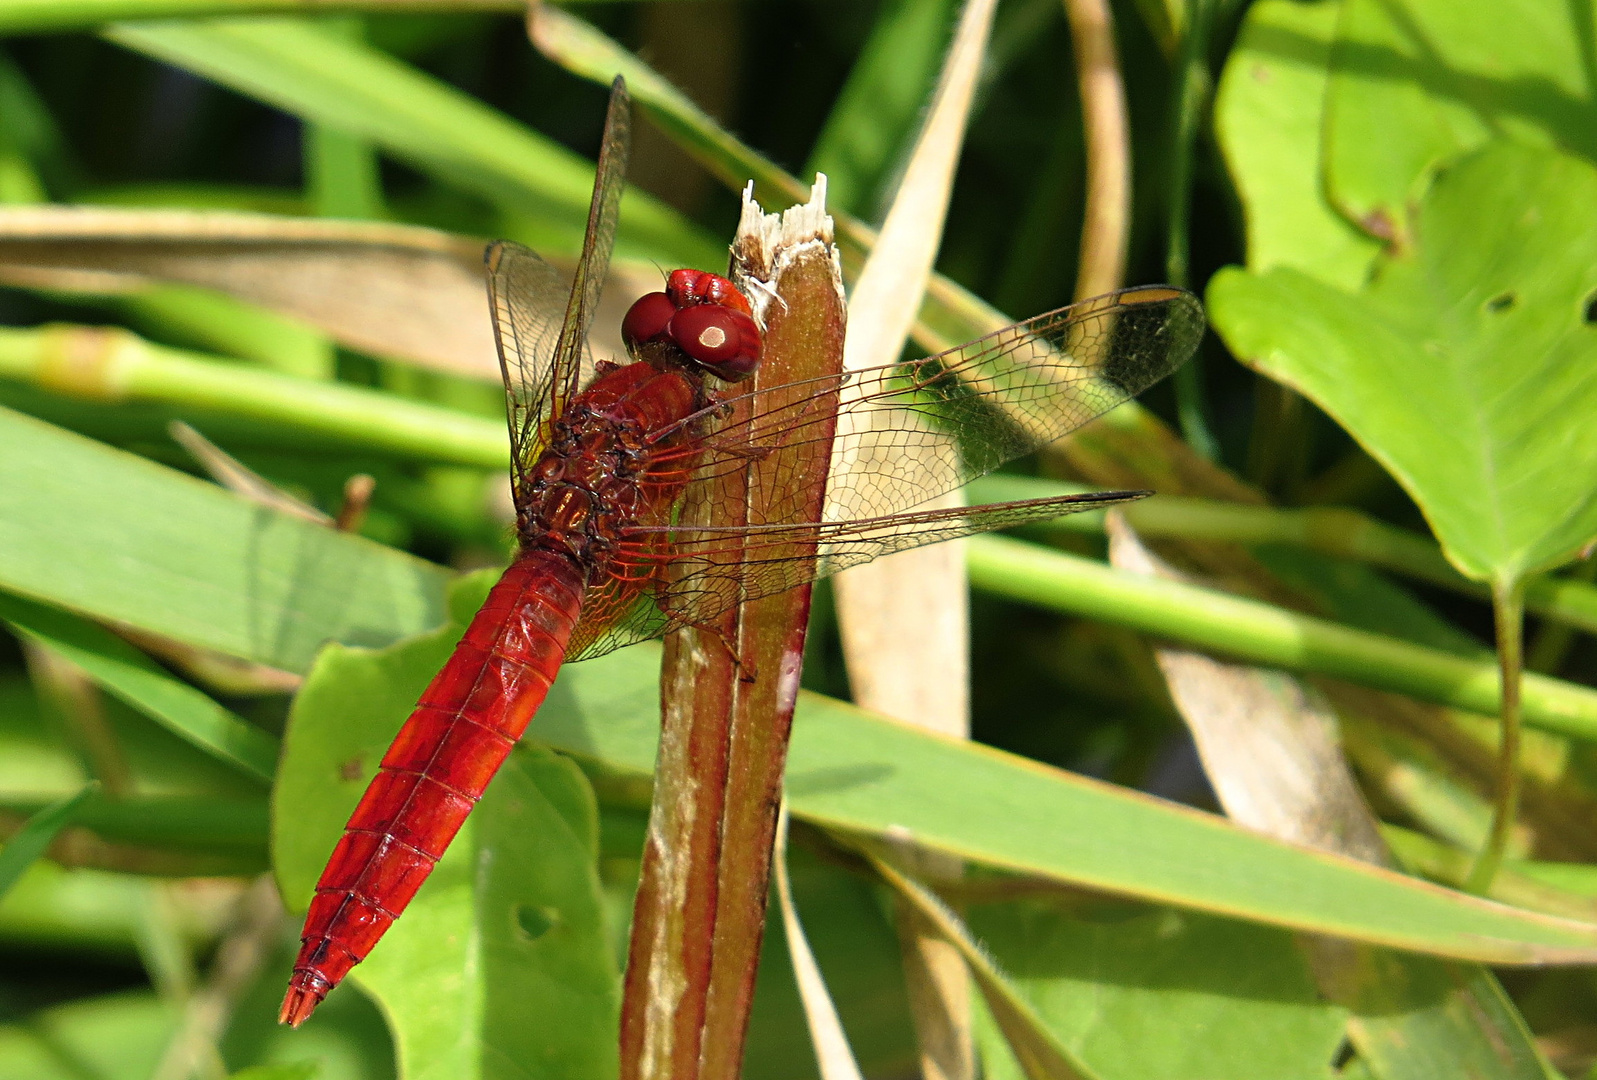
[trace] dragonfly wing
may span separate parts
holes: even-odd
[[[913,507],[1059,439],[1144,390],[1180,366],[1194,353],[1206,327],[1200,302],[1191,293],[1168,287],[1144,287],[1107,295],[1030,319],[938,355],[813,380],[812,394],[773,405],[769,395],[792,387],[748,395],[747,420],[684,447],[683,457],[699,451],[699,478],[744,468],[751,459],[767,460],[766,475],[776,478],[762,523],[790,521],[805,493],[802,447],[830,437],[828,410],[835,400],[839,423],[832,447],[826,520],[838,522],[888,516]]]
[[[561,274],[528,247],[509,241],[496,241],[485,250],[489,298],[502,373],[506,389],[515,491],[522,491],[522,477],[548,442],[549,426],[594,372],[586,340],[610,260],[630,140],[629,98],[619,76],[612,90],[583,247],[574,276],[568,287]]]
[[[630,147],[630,99],[623,79],[618,75],[612,85],[582,250],[572,282],[569,299],[554,358],[556,372],[549,416],[559,416],[581,387],[588,334],[607,273],[613,248]]]
[[[568,286],[557,271],[530,249],[510,241],[495,241],[485,251],[489,298],[498,353],[507,396],[507,408],[516,490],[520,490],[521,473],[530,466],[545,443],[554,391],[554,359],[564,313],[559,302]]]
[[[1101,492],[969,507],[945,508],[899,514],[886,518],[726,528],[665,526],[638,528],[615,565],[622,577],[590,590],[568,659],[583,659],[692,625],[705,624],[740,603],[770,596],[892,553],[947,540],[1126,503],[1147,496],[1148,492]]]

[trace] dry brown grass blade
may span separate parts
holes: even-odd
[[[839,622],[854,699],[864,707],[951,735],[966,736],[969,730],[968,619],[962,543],[952,542],[904,552],[843,573],[835,581]],[[920,308],[940,243],[954,176],[995,8],[994,0],[967,0],[947,55],[934,100],[878,240],[852,291],[845,366],[854,369],[887,362],[901,353]],[[974,1074],[969,1007],[969,981],[962,958],[911,905],[899,903],[897,912],[910,995],[926,1080],[964,1080]],[[926,508],[960,505],[957,492],[925,504]],[[944,875],[958,871],[955,864],[924,868]]]
[[[798,915],[786,866],[788,847],[788,813],[785,799],[780,809],[773,858],[774,889],[780,908],[788,950],[822,1080],[863,1080],[835,1007],[809,944]]]
[[[651,816],[635,909],[621,1023],[621,1074],[624,1080],[734,1080],[739,1074],[762,934],[778,802],[809,610],[807,587],[746,604],[708,626],[691,628],[668,637],[662,674],[663,724]],[[750,298],[765,328],[764,356],[752,390],[835,373],[841,368],[844,316],[840,269],[824,207],[824,185],[818,183],[811,202],[777,217],[763,215],[749,199],[734,250],[733,278]],[[748,468],[690,487],[680,520],[735,526],[734,513],[774,520],[762,506],[795,476],[811,478],[809,505],[795,510],[813,518],[823,511],[829,446],[825,440],[752,462]],[[812,548],[790,552],[795,557],[815,556]]]
[[[1173,699],[1194,738],[1208,776],[1228,816],[1269,835],[1386,866],[1394,863],[1342,754],[1333,711],[1320,695],[1288,675],[1219,661],[1183,650],[1162,648],[1155,651]],[[1484,968],[1397,953],[1330,939],[1307,940],[1317,981],[1325,995],[1350,1009],[1348,1037],[1375,1074],[1461,1074],[1491,1067],[1478,1075],[1531,1078],[1542,1076],[1528,1034],[1500,987]],[[1145,548],[1119,512],[1109,516],[1111,563],[1140,573],[1173,578],[1186,577]]]
[[[480,241],[434,230],[394,224],[285,217],[254,213],[47,206],[25,206],[0,209],[0,278],[22,284],[98,290],[120,283],[131,289],[151,279],[208,287],[305,320],[351,347],[481,377],[497,370],[484,292]]]
[[[1288,675],[1215,660],[1203,654],[1169,647],[1154,650],[1171,694],[1194,739],[1207,774],[1228,816],[1251,828],[1301,844],[1336,851],[1379,864],[1389,863],[1376,823],[1340,750],[1334,713],[1318,694]],[[1110,563],[1149,576],[1182,577],[1143,546],[1119,512],[1109,512]]]
[[[1107,0],[1063,0],[1071,32],[1083,118],[1087,164],[1084,219],[1075,292],[1078,301],[1115,290],[1123,284],[1131,220],[1131,166],[1128,109],[1117,56],[1112,13]]]
[[[497,382],[500,374],[486,310],[481,239],[414,226],[249,213],[29,205],[0,208],[0,282],[26,287],[101,294],[135,292],[155,281],[174,282],[216,290],[312,324],[345,346],[456,374]],[[659,273],[651,264],[614,264],[595,324],[594,351],[601,356],[624,356],[618,328],[626,308],[642,293],[661,287]]]

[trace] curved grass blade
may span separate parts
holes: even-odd
[[[77,793],[42,809],[32,816],[0,849],[0,898],[4,895],[21,876],[47,849],[59,831],[71,822],[86,800],[99,789],[98,782],[89,782]]]

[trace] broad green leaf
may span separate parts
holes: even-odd
[[[1456,164],[1440,177],[1420,209],[1416,244],[1407,254],[1382,260],[1375,281],[1361,294],[1347,294],[1287,268],[1256,275],[1228,269],[1215,277],[1209,291],[1211,318],[1235,354],[1312,399],[1342,424],[1415,497],[1454,566],[1473,579],[1508,582],[1564,561],[1597,535],[1597,426],[1589,422],[1597,406],[1597,335],[1585,312],[1597,279],[1589,255],[1597,246],[1597,224],[1588,211],[1597,199],[1597,168],[1557,153],[1498,143]]]
[[[1046,903],[1016,902],[973,909],[969,925],[1052,1033],[1101,1080],[1228,1080],[1242,1075],[1287,1080],[1324,1080],[1343,1034],[1346,1012],[1319,1000],[1303,955],[1289,933],[1227,920],[1166,910],[1094,919],[1074,916]],[[1002,1068],[1003,1055],[991,1053],[994,1032],[983,1032],[984,1055],[993,1079],[1017,1075]]]
[[[76,794],[43,808],[31,816],[0,848],[0,898],[4,895],[36,860],[43,855],[58,832],[73,820],[75,814],[96,789],[98,785],[92,783],[85,786]]]
[[[322,641],[380,646],[442,623],[445,570],[399,551],[268,510],[218,487],[8,410],[0,409],[0,587],[42,601],[292,671],[304,671]]]
[[[270,781],[276,765],[278,745],[272,736],[230,712],[198,689],[178,680],[131,645],[102,628],[75,615],[0,592],[0,619],[21,635],[71,661],[101,687],[196,746],[262,780]]]
[[[591,788],[573,763],[547,750],[523,746],[505,763],[466,829],[401,920],[353,976],[382,1003],[397,1030],[399,1055],[406,1077],[464,1080],[469,1077],[544,1077],[550,1080],[603,1080],[616,1074],[621,980],[609,944],[596,870],[597,812]]]
[[[596,803],[585,779],[571,762],[545,749],[525,745],[510,757],[463,831],[401,919],[354,975],[393,1020],[406,1077],[604,1077],[616,1071],[619,978],[606,931],[596,869],[598,830]],[[442,632],[378,653],[334,647],[323,653],[296,701],[276,804],[277,871],[289,903],[301,909],[354,801],[375,770],[379,751],[347,758],[353,741],[386,744],[463,627],[456,622]]]
[[[192,22],[122,23],[105,31],[112,41],[190,70],[301,117],[368,140],[394,156],[519,213],[536,213],[549,231],[539,244],[562,251],[578,249],[593,184],[593,166],[577,155],[445,83],[370,46],[330,36],[302,19],[244,18]],[[681,265],[714,266],[725,262],[725,252],[674,211],[633,190],[624,197],[618,236],[619,255],[655,259]]]
[[[1339,0],[1304,3],[1297,0],[1261,0],[1249,7],[1236,43],[1228,56],[1215,98],[1215,133],[1246,215],[1247,266],[1255,272],[1288,265],[1335,286],[1358,287],[1366,277],[1379,244],[1342,217],[1325,197],[1320,159],[1330,49],[1342,4]]]
[[[159,1061],[176,1022],[173,1009],[151,993],[140,991],[84,998],[32,1014],[23,1022],[0,1025],[0,1076],[12,1080],[148,1080]]]
[[[1332,51],[1325,129],[1325,174],[1331,200],[1371,235],[1407,242],[1417,234],[1411,210],[1439,168],[1452,158],[1499,137],[1597,158],[1597,110],[1591,99],[1591,14],[1586,5],[1554,0],[1509,0],[1486,9],[1452,0],[1347,0]],[[1487,218],[1506,218],[1512,197],[1489,210]]]
[[[265,1065],[253,1066],[231,1074],[228,1080],[316,1080],[321,1072],[320,1063],[313,1061],[303,1061],[287,1064]]]

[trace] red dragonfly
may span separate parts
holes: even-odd
[[[726,388],[751,374],[760,359],[761,335],[746,298],[725,278],[688,269],[671,272],[665,291],[641,298],[622,324],[632,362],[591,364],[585,343],[611,253],[628,143],[628,100],[619,78],[613,90],[582,254],[568,293],[553,269],[527,248],[499,241],[486,252],[490,300],[508,400],[519,552],[393,742],[318,882],[280,1019],[297,1026],[369,951],[410,901],[543,701],[560,665],[690,625],[704,625],[743,600],[768,596],[893,551],[1136,498],[1145,493],[1103,493],[963,508],[914,511],[912,507],[1065,435],[1162,378],[1190,357],[1205,330],[1201,304],[1186,291],[1161,286],[1131,289],[1042,315],[935,356],[811,381],[802,395],[782,386],[740,395]],[[779,496],[762,520],[716,529],[677,526],[672,515],[689,483],[791,457],[794,498],[804,498],[796,450],[832,439],[834,413],[840,420],[832,460],[870,463],[831,477],[826,521],[797,521]],[[918,446],[942,457],[937,488],[896,474],[894,463]]]

